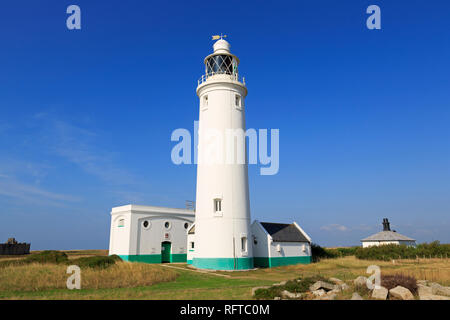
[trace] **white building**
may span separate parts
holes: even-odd
[[[234,159],[230,163],[225,160],[227,154],[225,145],[219,150],[224,152],[219,158],[211,159],[208,148],[209,143],[207,132],[217,132],[225,137],[228,130],[241,130],[245,133],[245,98],[247,94],[247,89],[243,80],[239,77],[238,70],[239,59],[234,55],[230,53],[230,44],[221,38],[213,46],[214,52],[205,58],[205,73],[199,81],[196,92],[199,98],[199,136],[196,201],[195,232],[195,254],[193,258],[193,266],[202,269],[231,270],[253,269],[253,259],[252,246],[249,240],[251,236],[250,227],[250,212],[248,182],[247,161],[240,163]],[[245,139],[236,152],[245,152]]]
[[[311,263],[311,239],[296,222],[289,224],[261,222],[255,220],[251,226],[254,258],[254,263],[255,267],[272,267],[295,264],[302,263]]]
[[[111,221],[109,255],[114,254],[121,256],[122,260],[134,262],[160,263],[165,262],[186,262],[187,258],[187,230],[192,224],[194,220],[194,212],[191,210],[148,206],[132,205],[127,205],[113,208],[111,212]]]
[[[395,230],[393,231],[390,230],[390,223],[386,217],[383,221],[383,231],[377,233],[366,238],[361,240],[363,248],[367,247],[391,244],[401,245],[401,244],[409,246],[415,246],[416,244],[415,240],[413,239],[398,233]]]

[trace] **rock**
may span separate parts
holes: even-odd
[[[406,288],[401,286],[398,286],[394,288],[389,290],[389,296],[400,300],[414,300],[414,297],[410,290]]]
[[[316,299],[321,300],[335,300],[336,296],[336,294],[332,293],[334,294],[325,295],[318,298]]]
[[[261,287],[256,287],[252,288],[252,296],[254,296],[256,292],[256,290],[261,289],[266,289],[271,287],[269,286],[259,286]]]
[[[356,292],[354,292],[351,298],[351,300],[363,300],[363,298]]]
[[[428,281],[426,280],[417,280],[417,284],[419,284],[427,286],[428,285]]]
[[[345,284],[347,283],[341,283],[343,284],[339,284],[339,286],[341,291],[345,291],[349,289],[350,288],[349,285]]]
[[[325,295],[326,293],[327,292],[323,289],[319,289],[319,290],[312,291],[312,294],[319,297]]]
[[[274,297],[274,300],[281,300],[281,297]]]
[[[418,292],[419,297],[429,295],[433,295],[432,288],[422,284],[417,284]]]
[[[341,292],[341,291],[340,287],[338,287],[334,289],[327,292],[327,294],[336,294]]]
[[[430,294],[427,294],[419,296],[420,300],[450,300],[450,297],[437,295]]]
[[[315,291],[321,289],[323,289],[327,291],[333,290],[335,287],[334,285],[323,281],[318,281],[309,287],[310,291]]]
[[[439,284],[435,283],[431,283],[432,294],[435,295],[439,295],[450,296],[450,287],[445,287]]]
[[[283,292],[282,290],[282,295],[285,297],[292,299],[298,299],[302,297],[303,296],[302,293],[293,293],[286,290],[284,290]]]
[[[356,286],[365,287],[367,286],[367,278],[363,276],[361,276],[357,277],[354,281],[354,285]]]
[[[374,299],[379,300],[386,300],[388,295],[388,290],[385,288],[381,286],[379,287],[375,287],[372,291],[372,295],[370,296]]]
[[[340,285],[344,283],[345,282],[337,278],[332,278],[334,277],[330,278],[329,277],[329,281],[330,281],[338,285]]]

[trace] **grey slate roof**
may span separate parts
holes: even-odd
[[[413,239],[393,231],[382,231],[378,233],[377,233],[366,238],[361,240],[362,242],[367,241],[415,241],[415,239]]]
[[[267,232],[272,237],[273,241],[280,242],[310,242],[301,231],[293,224],[272,223],[266,222],[259,222],[262,226]]]

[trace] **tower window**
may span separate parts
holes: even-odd
[[[242,252],[247,252],[247,237],[242,237],[241,240],[241,248]]]
[[[190,242],[190,245],[191,249],[194,249],[194,242]]]
[[[208,106],[208,95],[205,95],[203,98],[203,105],[204,107]]]
[[[118,222],[118,227],[124,227],[124,222],[125,220],[124,219],[120,219]]]
[[[188,229],[189,225],[188,223],[185,223],[184,226],[185,229]]]
[[[214,212],[221,212],[222,210],[222,200],[220,199],[214,199]]]
[[[241,97],[240,95],[236,95],[235,98],[235,103],[236,107],[241,107]]]
[[[171,227],[170,222],[166,221],[164,225],[166,229],[170,229],[170,225]]]

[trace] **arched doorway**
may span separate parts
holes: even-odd
[[[171,242],[166,241],[161,243],[161,262],[164,263],[170,263],[171,257]]]

